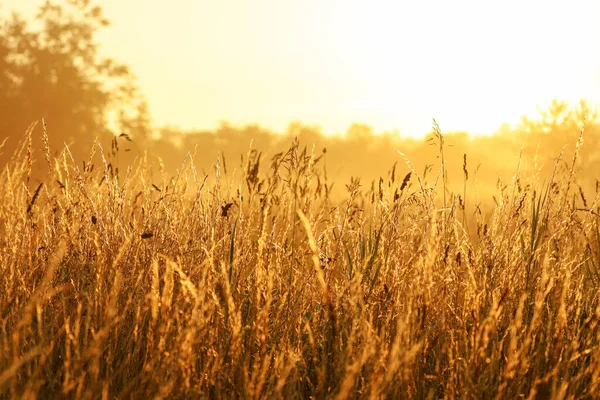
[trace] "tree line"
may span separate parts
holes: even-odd
[[[15,13],[0,18],[0,165],[5,166],[10,160],[28,128],[32,127],[33,146],[38,159],[42,159],[44,145],[41,139],[44,128],[48,132],[54,155],[59,154],[66,144],[74,157],[85,161],[96,137],[107,151],[121,152],[119,162],[124,165],[145,154],[165,165],[166,173],[174,173],[189,152],[195,153],[196,168],[208,172],[220,153],[232,168],[243,168],[243,155],[248,153],[249,146],[273,154],[286,148],[294,138],[318,152],[326,152],[325,165],[331,178],[346,181],[353,176],[363,176],[366,182],[374,181],[400,161],[398,168],[407,169],[397,151],[401,151],[409,157],[420,172],[425,173],[438,154],[435,146],[431,146],[431,135],[424,140],[410,139],[394,132],[375,134],[367,124],[353,124],[344,136],[327,136],[316,127],[291,122],[286,132],[271,132],[257,125],[235,126],[225,123],[210,131],[183,131],[171,127],[153,128],[147,103],[129,66],[111,58],[100,56],[96,33],[110,25],[100,7],[89,0],[70,0],[63,3],[47,1],[40,7],[34,21],[27,20]],[[464,132],[447,133],[445,141],[450,175],[458,178],[464,177],[463,164],[467,162],[487,185],[497,185],[499,180],[508,179],[514,172],[520,160],[525,160],[544,173],[550,173],[562,151],[562,162],[566,163],[575,150],[584,120],[584,144],[581,148],[579,168],[586,181],[581,184],[589,189],[595,186],[600,163],[599,141],[600,123],[597,112],[584,101],[574,106],[555,99],[536,119],[524,118],[517,127],[503,126],[492,137],[472,137]]]

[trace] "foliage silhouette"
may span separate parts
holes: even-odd
[[[102,9],[88,0],[72,0],[60,5],[50,1],[45,2],[39,9],[34,21],[27,21],[15,13],[0,22],[0,107],[3,111],[0,121],[0,137],[8,138],[0,156],[0,165],[4,164],[11,156],[27,128],[34,121],[39,121],[33,136],[39,139],[42,127],[40,121],[43,117],[47,123],[51,141],[55,144],[54,148],[64,148],[63,142],[68,144],[73,154],[79,156],[86,152],[96,136],[102,141],[112,140],[111,131],[126,129],[128,134],[140,139],[148,134],[150,124],[147,106],[139,91],[129,67],[110,58],[100,58],[95,34],[110,23],[102,15]],[[41,144],[37,140],[33,146]]]
[[[181,161],[189,151],[196,154],[195,163],[200,171],[209,171],[219,152],[227,160],[230,168],[244,168],[245,162],[239,155],[247,154],[250,145],[256,149],[269,149],[271,155],[284,150],[293,138],[298,138],[301,143],[314,146],[316,152],[327,147],[326,164],[332,179],[348,182],[352,176],[361,176],[364,182],[375,181],[398,160],[396,149],[400,150],[410,158],[419,172],[430,168],[427,163],[437,152],[426,141],[403,137],[396,132],[374,133],[369,124],[353,123],[344,136],[327,136],[316,127],[293,121],[283,134],[269,131],[256,124],[237,128],[225,122],[212,131],[185,131],[172,127],[163,127],[153,134],[148,105],[141,94],[129,67],[110,58],[100,58],[95,34],[109,24],[102,14],[102,9],[88,0],[69,0],[61,5],[48,1],[41,7],[35,21],[27,21],[16,14],[0,22],[0,109],[4,111],[0,123],[0,141],[8,139],[0,151],[0,165],[4,165],[13,153],[30,123],[45,118],[53,150],[62,150],[66,142],[75,158],[86,159],[94,138],[99,137],[105,148],[123,133],[134,141],[121,141],[129,147],[120,149],[130,153],[118,155],[122,168],[147,150],[151,159],[158,160],[168,174],[174,175]],[[448,145],[447,151],[449,180],[462,178],[463,155],[467,154],[473,173],[477,167],[480,188],[494,190],[497,185],[511,177],[520,156],[543,175],[552,170],[556,158],[566,144],[565,158],[572,156],[580,131],[580,124],[586,115],[585,134],[578,167],[586,182],[579,182],[588,190],[596,184],[595,176],[600,164],[600,154],[597,150],[600,127],[597,113],[584,100],[574,107],[556,99],[536,118],[523,117],[520,126],[503,126],[492,137],[472,137],[463,132],[444,132]],[[42,124],[38,123],[33,136],[35,148],[43,149],[40,139]],[[405,167],[399,173],[411,172]],[[110,145],[111,149],[118,150],[118,146]]]

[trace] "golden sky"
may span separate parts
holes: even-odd
[[[536,107],[547,105],[553,97],[573,102],[586,97],[596,106],[600,105],[600,0],[541,1],[533,0],[419,0],[401,1],[305,0],[103,0],[99,3],[113,24],[100,35],[104,53],[131,65],[149,102],[155,125],[169,124],[185,128],[212,129],[223,119],[235,124],[258,123],[273,130],[284,131],[292,120],[320,126],[325,133],[345,132],[354,121],[369,124],[377,131],[397,129],[401,134],[417,135],[430,131],[432,117],[436,118],[443,130],[467,130],[473,133],[491,133],[504,122],[516,123],[523,114],[536,115]],[[42,2],[35,0],[3,0],[3,10],[16,9],[28,16]]]

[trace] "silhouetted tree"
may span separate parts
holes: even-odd
[[[5,162],[22,138],[27,126],[32,122],[45,117],[53,148],[62,148],[64,142],[70,145],[72,152],[78,154],[85,150],[95,137],[111,139],[111,129],[127,128],[127,135],[141,137],[148,134],[149,125],[149,114],[128,67],[109,58],[101,58],[98,54],[98,44],[95,37],[98,30],[109,25],[99,6],[92,4],[90,0],[69,0],[62,4],[47,1],[40,7],[33,23],[24,19],[15,13],[0,21],[0,105],[3,114],[0,120],[0,138],[8,138],[8,142],[2,151],[0,163]],[[36,136],[41,132],[41,124],[37,124]]]

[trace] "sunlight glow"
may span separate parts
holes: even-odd
[[[537,106],[544,106],[554,98],[574,102],[586,97],[595,106],[600,105],[600,54],[598,50],[600,3],[594,0],[553,1],[513,0],[492,3],[471,0],[445,1],[441,0],[417,1],[306,0],[302,1],[257,0],[253,1],[178,0],[170,3],[136,0],[103,0],[101,4],[113,25],[101,35],[104,52],[132,66],[147,97],[156,125],[173,124],[185,128],[213,128],[223,119],[235,124],[256,123],[283,132],[292,120],[320,126],[326,134],[344,132],[354,121],[370,124],[376,132],[396,129],[406,135],[419,135],[430,131],[432,117],[436,118],[443,130],[466,130],[472,133],[491,133],[504,122],[516,123],[524,113],[535,117]],[[3,9],[25,9],[21,0],[7,0]]]

